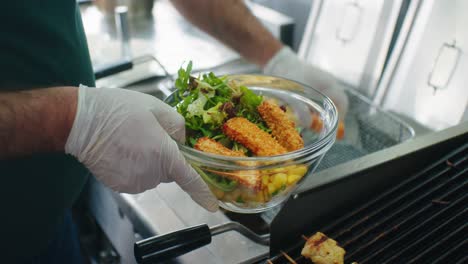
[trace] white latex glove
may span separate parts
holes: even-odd
[[[268,75],[278,76],[289,79],[311,86],[311,87],[320,91],[329,97],[334,103],[338,109],[340,120],[345,118],[348,108],[348,99],[341,86],[337,80],[330,74],[301,60],[290,48],[285,46],[271,58],[262,71]]]
[[[65,146],[65,152],[74,156],[90,170],[96,178],[115,191],[130,193],[139,193],[155,187],[161,182],[175,182],[192,197],[194,201],[210,211],[216,211],[218,207],[216,198],[212,194],[207,185],[186,161],[172,138],[182,142],[185,138],[185,130],[184,119],[172,108],[155,97],[141,93],[124,89],[88,88],[80,86],[79,90],[77,111],[73,126]]]

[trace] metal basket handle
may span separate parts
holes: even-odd
[[[362,19],[363,7],[356,1],[351,1],[344,4],[344,13],[341,21],[339,25],[337,26],[335,34],[336,39],[340,40],[344,44],[348,43],[354,39],[357,33],[361,23]],[[352,28],[348,28],[348,30],[345,30],[349,23],[349,18],[345,20],[349,15],[353,15],[356,22],[352,24]]]
[[[434,88],[434,93],[438,90],[445,89],[448,85],[453,76],[458,64],[461,54],[461,49],[456,46],[456,39],[451,43],[443,43],[438,52],[431,70],[428,75],[427,82],[427,86]],[[440,76],[441,74],[443,78],[440,80],[435,79],[434,76]]]

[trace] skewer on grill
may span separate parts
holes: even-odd
[[[292,264],[297,264],[295,260],[292,258],[286,253],[284,251],[280,251],[283,256]]]

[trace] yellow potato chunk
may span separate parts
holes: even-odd
[[[287,184],[290,185],[294,184],[295,183],[301,179],[302,177],[301,175],[293,174],[289,174],[287,180]]]
[[[272,176],[272,182],[277,190],[278,189],[279,189],[286,185],[288,178],[288,176],[284,173],[277,173]]]
[[[276,190],[275,185],[273,183],[269,183],[267,186],[268,190],[268,192],[271,196]]]
[[[304,175],[307,171],[307,167],[303,165],[299,165],[292,168],[288,171],[289,174],[293,174],[300,175],[300,177],[304,176]]]

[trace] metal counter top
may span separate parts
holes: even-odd
[[[129,18],[129,27],[131,39],[130,43],[132,52],[134,57],[149,54],[156,56],[171,73],[175,73],[181,65],[189,60],[196,62],[194,66],[198,68],[209,68],[240,57],[236,52],[223,45],[215,39],[191,25],[183,18],[167,0],[157,0],[153,9],[153,17]],[[112,62],[120,58],[120,41],[117,37],[114,17],[102,13],[93,5],[85,5],[81,7],[81,11],[93,65],[98,65]]]

